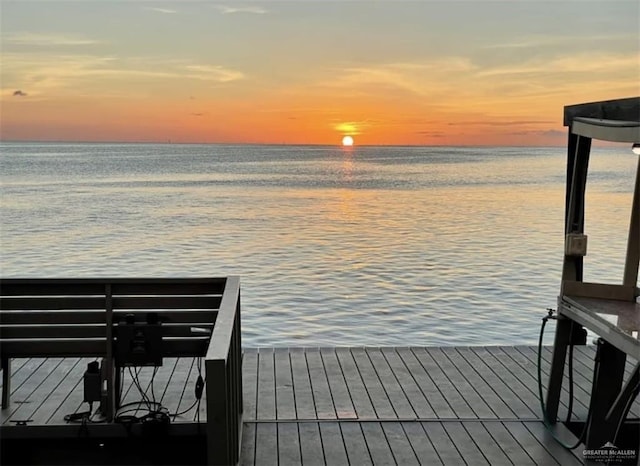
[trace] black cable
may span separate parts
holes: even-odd
[[[620,420],[618,422],[612,442],[615,446],[621,428],[626,418],[632,404],[634,400],[638,395],[640,391],[640,380],[635,388],[631,391],[629,398],[626,403],[625,407],[621,414]]]
[[[158,368],[156,365],[153,370],[153,371],[150,383],[151,388],[152,400],[155,404],[156,401],[156,398],[154,390],[154,384],[156,373],[157,375]]]
[[[175,417],[185,414],[190,411],[198,404],[199,400],[195,400],[192,405],[188,408],[178,413],[172,414],[171,415],[175,420]]]
[[[582,431],[575,445],[566,445],[555,433],[551,428],[556,421],[552,422],[548,419],[543,395],[542,382],[542,370],[541,366],[542,352],[542,344],[544,335],[544,331],[546,324],[549,319],[556,319],[553,315],[554,310],[548,308],[548,315],[543,318],[540,333],[538,345],[537,370],[538,379],[539,399],[541,407],[543,420],[543,424],[554,439],[564,448],[572,450],[576,448],[583,442],[591,417],[592,412],[590,408]],[[594,380],[597,380],[600,366],[600,361],[597,357],[594,369]]]
[[[574,325],[572,322],[570,329],[569,339],[570,343],[569,348],[569,356],[568,364],[569,378],[569,399],[567,411],[566,423],[569,424],[571,420],[574,400],[574,392],[573,369],[573,354],[574,350],[573,339],[573,333]]]

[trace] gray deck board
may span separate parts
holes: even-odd
[[[400,422],[386,422],[381,424],[384,433],[396,463],[399,465],[420,465],[414,452],[410,442]]]
[[[336,411],[333,402],[329,385],[319,349],[311,349],[306,351],[306,359],[309,372],[309,376],[318,419],[336,419]]]
[[[86,359],[78,359],[75,365],[65,376],[50,394],[48,394],[43,402],[31,416],[34,424],[47,424],[52,417],[56,409],[61,405],[68,395],[78,383],[86,369]]]
[[[305,422],[299,424],[300,445],[302,462],[307,466],[325,466],[322,440],[320,435],[320,431],[318,423],[313,423]]]
[[[416,422],[403,422],[402,425],[408,440],[419,463],[419,464],[430,465],[441,465],[442,463],[434,446],[420,423]]]
[[[501,447],[493,438],[481,422],[468,422],[464,424],[464,428],[467,432],[469,436],[475,443],[488,463],[492,465],[506,465],[511,464],[511,462]]]
[[[280,423],[278,426],[278,462],[279,466],[300,465],[302,461],[301,458],[300,441],[297,423]]]
[[[260,423],[256,425],[255,452],[256,464],[268,466],[272,465],[277,466],[278,464],[278,455],[277,424],[273,423]]]
[[[425,398],[433,409],[435,413],[435,418],[455,418],[456,414],[438,386],[425,369],[410,348],[398,348],[397,353]]]
[[[504,453],[514,465],[518,466],[522,465],[523,466],[535,465],[533,460],[524,449],[523,447],[507,429],[502,422],[482,422],[483,426],[491,436],[494,441],[498,444]]]
[[[541,422],[537,386],[537,360],[536,347],[508,347],[386,348],[332,348],[246,349],[243,361],[244,420],[241,465],[408,465],[511,464],[515,465],[582,464],[578,453],[567,451],[554,440]],[[34,358],[16,362],[12,376],[12,407],[0,413],[4,428],[11,429],[9,419],[32,419],[35,424],[63,427],[65,414],[84,411],[82,377],[90,358]],[[151,398],[152,377],[155,396],[172,413],[189,408],[195,401],[194,385],[198,374],[196,358],[166,358],[153,378],[153,368],[141,368],[138,375],[143,391]],[[574,417],[584,420],[589,396],[594,349],[576,348]],[[123,402],[138,401],[143,397],[126,369],[123,384]],[[546,347],[542,355],[543,380],[545,384],[552,352]],[[172,422],[198,422],[197,411],[193,409]],[[569,391],[564,388],[561,404],[565,414]],[[199,422],[206,422],[205,404],[201,402]]]
[[[584,383],[575,383],[573,393],[574,399],[573,408],[573,412],[582,418],[586,417],[590,400],[590,388],[591,384],[590,379],[583,377],[578,373],[574,373],[574,382],[580,380]],[[532,347],[518,347],[516,348],[524,357],[528,358],[532,365],[537,366],[537,353]],[[565,367],[565,374],[562,388],[564,405],[567,406],[570,394],[569,387],[568,367]],[[545,386],[549,375],[550,359],[550,355],[546,355],[543,350],[542,365],[543,383]],[[560,411],[559,417],[564,418],[567,409]]]
[[[429,348],[427,350],[449,379],[473,410],[477,417],[482,418],[497,418],[496,413],[492,410],[487,401],[479,394],[471,380],[466,377],[473,374],[463,374],[457,366],[446,357],[446,354],[442,348]]]
[[[499,381],[492,380],[492,377],[488,377],[492,382],[494,387],[506,386],[514,395],[504,394],[502,395],[514,412],[519,417],[537,417],[540,412],[540,405],[537,393],[537,386],[528,383],[509,370],[510,364],[505,361],[506,357],[503,355],[496,356],[490,349],[480,347],[461,350],[461,354],[469,361],[474,361],[473,354],[492,372],[493,372]]]
[[[435,418],[436,414],[431,405],[409,370],[402,360],[397,352],[392,348],[384,348],[381,350],[389,367],[401,388],[409,403],[413,411],[418,418]]]
[[[393,407],[397,417],[407,419],[418,417],[417,416],[408,399],[403,389],[395,376],[382,352],[377,348],[368,348],[366,352],[373,367],[383,387],[385,392]]]
[[[397,417],[396,413],[378,376],[364,348],[354,348],[351,352],[359,373],[364,383],[374,408],[377,418],[384,418],[393,419]]]
[[[257,407],[257,419],[276,419],[276,403],[275,380],[275,372],[274,351],[270,348],[261,348],[258,353],[259,358],[258,363]]]
[[[472,365],[453,347],[445,347],[440,350],[457,370],[458,374],[465,379],[478,395],[487,405],[493,414],[500,418],[504,418],[513,417],[515,414],[503,397],[505,394],[509,394],[509,390],[503,390],[499,396],[496,392],[500,385],[489,384],[485,378],[490,378],[491,374],[486,371],[483,373],[479,372],[482,367],[480,363]]]
[[[294,393],[296,409],[296,419],[317,419],[317,415],[311,385],[305,353],[302,348],[293,348],[290,353]]]
[[[354,360],[351,352],[349,348],[336,348],[336,354],[344,375],[346,385],[347,385],[356,414],[359,419],[376,419],[376,412],[368,392]]]
[[[361,425],[362,431],[369,450],[369,454],[374,465],[383,464],[395,464],[394,458],[388,443],[384,432],[380,423],[372,422],[368,422]]]
[[[242,440],[240,458],[240,466],[252,466],[255,464],[256,428],[256,423],[245,423],[243,426]]]
[[[447,466],[450,465],[460,465],[465,463],[456,446],[442,425],[445,423],[431,422],[423,422],[422,426],[431,442],[434,446],[442,463]]]
[[[358,418],[344,377],[343,372],[333,348],[322,348],[320,353],[326,373],[334,407],[336,411],[336,415],[338,419],[351,419]]]
[[[350,465],[355,464],[365,466],[372,465],[371,459],[367,445],[360,423],[350,422],[344,422],[341,426],[345,447]]]
[[[527,429],[561,465],[566,466],[583,464],[572,452],[567,450],[555,441],[541,422],[525,422],[524,425]]]
[[[430,354],[424,348],[414,348],[413,353],[422,365],[426,373],[428,373],[443,394],[446,394],[446,399],[454,412],[456,418],[477,418],[477,416],[466,400],[442,370]]]
[[[334,466],[348,466],[349,463],[339,422],[324,422],[319,424],[325,461],[327,465]]]
[[[482,465],[487,465],[489,464],[476,443],[474,438],[469,435],[462,422],[449,422],[442,424],[445,430],[458,450],[459,453],[467,464]]]
[[[243,407],[244,415],[250,419],[255,419],[256,415],[257,396],[258,376],[258,352],[254,349],[244,350],[242,365],[243,377]]]
[[[276,406],[276,415],[277,419],[296,419],[296,409],[290,359],[289,352],[286,348],[277,348],[274,353],[275,365]]]

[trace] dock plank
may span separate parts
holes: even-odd
[[[258,354],[258,375],[257,398],[257,419],[276,419],[276,400],[275,377],[275,367],[274,352],[272,348],[260,348]]]
[[[11,419],[26,420],[33,420],[35,414],[41,407],[47,399],[66,378],[69,378],[70,374],[80,361],[80,358],[64,358],[57,366],[50,371],[40,384],[39,383],[23,402],[19,404],[11,414]]]
[[[302,462],[305,466],[325,466],[322,438],[321,440],[320,431],[318,423],[306,422],[301,422],[299,426],[300,445]]]
[[[320,353],[326,373],[334,407],[335,407],[336,413],[338,419],[355,419],[357,416],[344,376],[343,372],[333,348],[322,348]]]
[[[460,465],[465,463],[457,448],[443,426],[444,423],[438,422],[422,422],[421,424],[432,444],[435,448],[438,455],[442,463],[446,466],[451,466]]]
[[[564,466],[580,465],[584,463],[574,454],[556,442],[541,422],[525,422],[524,425],[527,429],[544,447],[556,460],[560,464]]]
[[[273,423],[256,423],[255,452],[256,464],[263,466],[278,466],[278,439],[277,424]]]
[[[300,348],[292,348],[290,354],[295,401],[296,415],[296,419],[317,419],[317,415],[309,375],[304,349]]]
[[[328,466],[348,466],[349,464],[340,425],[338,422],[323,422],[319,424],[325,461]]]
[[[424,395],[413,376],[396,351],[392,348],[382,348],[381,351],[389,367],[401,388],[409,403],[413,411],[418,418],[435,418],[436,414],[429,401]]]
[[[419,463],[426,465],[442,465],[442,462],[429,438],[419,422],[404,422],[401,424],[413,451],[416,456]]]
[[[256,443],[256,423],[252,422],[248,422],[243,424],[242,440],[240,458],[240,466],[254,466],[256,463],[255,451]]]
[[[506,428],[514,437],[536,464],[543,465],[555,465],[560,464],[544,447],[538,440],[521,422],[508,421],[503,423]]]
[[[377,348],[367,348],[366,352],[383,386],[384,390],[388,397],[398,418],[407,419],[418,418],[410,403],[403,389],[395,376],[382,352]]]
[[[315,348],[306,351],[306,358],[310,381],[318,419],[336,419],[337,417],[335,408],[333,402],[329,385],[319,349]]]
[[[399,422],[386,422],[382,424],[382,428],[396,463],[399,465],[420,465],[401,423]]]
[[[364,383],[372,403],[374,407],[377,418],[396,419],[397,415],[379,378],[364,348],[354,348],[351,352],[359,373]]]
[[[32,403],[31,396],[38,388],[63,362],[64,358],[48,358],[45,363],[41,364],[13,390],[11,394],[10,405],[7,409],[0,410],[0,419],[2,419],[2,424],[8,424],[13,420],[18,420],[17,413],[21,412],[25,412],[23,405]]]
[[[31,415],[34,425],[43,425],[47,423],[54,413],[77,384],[81,382],[84,373],[86,369],[87,359],[83,358],[78,358],[76,364],[67,374],[56,387],[51,390],[37,410]]]
[[[276,348],[274,353],[275,373],[276,416],[277,419],[296,419],[296,407],[294,397],[294,393],[289,352],[286,348]]]
[[[471,437],[461,422],[447,422],[442,425],[452,441],[456,446],[459,453],[467,464],[482,465],[487,465],[489,464],[476,443],[474,438]]]
[[[535,465],[534,461],[527,453],[523,447],[507,429],[502,422],[483,422],[482,425],[500,447],[504,453],[515,466],[528,466]]]
[[[426,373],[428,373],[454,412],[456,418],[477,418],[477,415],[454,385],[448,378],[430,354],[423,348],[413,348],[412,351],[414,355],[418,360]]]
[[[370,457],[374,465],[391,465],[396,464],[390,447],[387,441],[387,439],[380,423],[376,422],[363,422],[361,426],[364,437],[369,450]]]
[[[349,462],[352,465],[367,466],[372,464],[366,441],[360,423],[352,422],[346,422],[341,424],[341,428],[346,451]]]
[[[500,446],[486,429],[482,422],[464,422],[463,425],[470,438],[472,438],[478,448],[488,463],[492,465],[506,465],[511,464],[511,462]]]
[[[513,397],[505,395],[503,397],[513,409],[515,414],[519,417],[527,417],[538,418],[540,415],[540,404],[537,392],[537,387],[526,383],[509,368],[511,366],[505,360],[510,358],[503,356],[496,357],[488,348],[480,347],[476,347],[462,353],[464,357],[470,361],[482,361],[495,375],[501,382],[505,386],[509,388],[513,393]],[[473,358],[470,353],[476,356],[477,360]]]
[[[581,381],[584,383],[575,383],[573,393],[574,398],[573,409],[573,414],[581,419],[585,419],[588,411],[588,407],[590,403],[590,382],[587,384],[588,379],[574,372],[574,382]],[[564,419],[566,415],[568,402],[570,393],[569,386],[568,367],[565,367],[565,372],[562,387],[563,396],[560,398],[563,402],[563,410],[559,411],[559,418]],[[533,348],[527,347],[519,346],[515,348],[537,368],[537,352]],[[541,367],[543,387],[546,387],[549,376],[550,359],[546,359],[544,351],[543,354]],[[536,377],[536,387],[537,385],[537,375]]]
[[[503,385],[495,378],[491,379],[494,383],[490,385],[484,377],[491,378],[490,371],[481,372],[482,364],[471,365],[459,352],[456,348],[450,347],[445,347],[440,349],[446,357],[455,367],[461,376],[465,379],[478,395],[487,405],[493,414],[500,418],[507,418],[515,416],[514,412],[496,392]],[[508,394],[508,391],[503,390],[501,394]]]
[[[376,412],[372,403],[371,399],[359,372],[352,354],[349,348],[336,348],[336,354],[337,358],[343,372],[344,376],[356,414],[359,419],[373,419],[377,418]]]
[[[532,418],[537,417],[537,413],[528,407],[516,393],[513,388],[502,380],[491,365],[489,365],[489,361],[485,361],[469,348],[465,348],[459,347],[454,350],[454,354],[463,359],[468,368],[473,369],[481,379],[485,387],[490,389],[500,401],[499,405],[492,404],[493,408],[500,418],[509,416],[510,414],[518,418]],[[499,362],[493,366],[499,365]]]
[[[426,350],[432,357],[440,367],[447,377],[460,393],[464,399],[471,407],[475,414],[479,418],[497,418],[497,416],[487,403],[478,393],[471,382],[463,375],[456,365],[449,360],[442,348],[428,348]]]
[[[438,386],[416,357],[413,351],[409,348],[398,348],[396,352],[404,364],[411,376],[414,380],[425,398],[429,401],[429,405],[433,408],[436,418],[455,418],[456,414]]]
[[[278,423],[278,462],[279,466],[299,466],[302,462],[301,455],[300,442],[298,428],[298,424],[292,422]]]
[[[243,363],[245,408],[241,452],[241,465],[326,465],[495,464],[533,465],[538,464],[581,465],[578,453],[567,451],[552,438],[541,422],[537,394],[536,347],[346,348],[289,348],[245,350]],[[2,410],[3,429],[16,428],[6,423],[10,415],[32,418],[35,423],[85,436],[92,425],[65,425],[64,415],[84,410],[82,375],[90,358],[32,358],[23,363],[14,381],[14,402],[9,410]],[[142,368],[139,373],[142,392],[158,400],[173,413],[189,407],[195,401],[194,386],[198,372],[195,358],[166,358],[154,377],[152,368]],[[590,374],[586,364],[593,353],[592,349],[575,348],[584,361],[576,359],[575,389],[577,395],[575,403],[576,417],[584,414],[584,402],[590,390]],[[173,421],[204,428],[205,405],[201,402],[199,421],[195,409]],[[123,400],[138,401],[143,397],[125,369]],[[547,347],[543,352],[543,369],[548,373],[550,352]],[[110,432],[126,436],[126,430],[118,426]],[[565,387],[562,403],[566,413],[567,391]],[[485,404],[478,410],[478,402]]]
[[[256,418],[257,395],[258,377],[258,352],[254,349],[245,349],[243,352],[242,366],[243,380],[243,415],[246,420],[255,420]]]

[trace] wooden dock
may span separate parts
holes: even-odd
[[[563,449],[545,429],[541,420],[537,381],[537,347],[516,347],[342,348],[275,348],[245,349],[243,358],[244,404],[241,465],[394,465],[426,464],[559,465],[583,464],[581,447],[573,451]],[[123,425],[98,423],[82,425],[65,423],[64,415],[86,410],[87,404],[83,403],[82,376],[89,358],[33,358],[14,361],[12,380],[12,406],[0,413],[0,438],[11,439],[50,436],[76,439],[81,428],[87,436],[127,436]],[[198,374],[197,361],[192,358],[167,358],[151,382],[153,368],[142,368],[138,376],[142,389],[173,413],[186,409],[195,402],[194,387]],[[593,346],[575,347],[573,419],[584,422],[588,408],[594,352]],[[172,420],[170,435],[193,433],[207,420],[204,401],[198,410],[194,409]],[[124,373],[123,402],[137,401],[141,396],[130,374]],[[545,383],[552,354],[549,346],[543,350],[543,379]],[[567,381],[561,402],[560,417],[566,417],[569,394]],[[640,406],[636,400],[631,410],[630,418],[640,418]]]

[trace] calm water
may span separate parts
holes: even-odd
[[[545,307],[555,307],[561,269],[565,160],[563,148],[356,147],[350,150],[325,146],[167,145],[139,144],[1,144],[1,273],[2,277],[207,276],[241,275],[243,303],[243,342],[246,346],[522,344],[535,343]],[[586,278],[614,282],[621,278],[636,157],[625,147],[594,150],[588,197],[587,231],[589,238]]]

